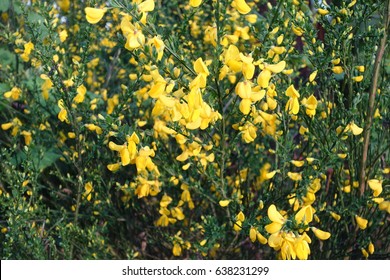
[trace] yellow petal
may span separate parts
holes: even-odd
[[[244,14],[245,14],[249,13],[251,9],[247,3],[246,4],[245,0],[233,0],[233,6],[237,9],[239,13]]]
[[[265,175],[265,179],[269,179],[268,180],[273,178],[276,173],[277,172],[280,170],[274,170],[274,171],[266,173]]]
[[[121,161],[123,166],[125,166],[129,164],[130,164],[130,154],[128,149],[124,147],[120,152]]]
[[[202,2],[202,0],[190,0],[190,3],[189,3],[191,7],[198,7]]]
[[[317,69],[316,71],[312,72],[309,77],[309,82],[313,82],[317,75],[318,71]]]
[[[374,197],[375,197],[379,196],[382,192],[382,181],[375,179],[368,180],[368,182],[369,187],[375,192],[373,193]]]
[[[236,218],[238,218],[236,219],[242,222],[245,220],[245,216],[243,212],[241,211],[237,214]]]
[[[203,73],[207,75],[209,75],[209,72],[206,65],[203,61],[202,58],[198,58],[195,62],[194,65],[194,69],[197,74]]]
[[[355,219],[357,224],[358,224],[359,228],[363,230],[366,229],[368,222],[369,221],[357,215],[355,215]]]
[[[249,235],[251,242],[255,242],[257,238],[257,230],[253,227],[251,227],[249,234]]]
[[[363,80],[364,76],[362,75],[357,76],[352,78],[355,82],[361,82]]]
[[[182,252],[182,247],[179,245],[181,244],[175,243],[172,249],[172,252],[174,256],[180,256]]]
[[[268,233],[273,234],[279,231],[280,231],[283,226],[283,224],[275,222],[272,222],[272,223],[265,226],[265,229]]]
[[[122,145],[118,145],[111,141],[109,143],[109,149],[115,151],[119,152],[120,151],[125,147]]]
[[[247,81],[243,81],[245,82],[239,82],[236,87],[235,90],[236,94],[240,96],[241,98],[246,99],[250,99],[251,97],[252,91],[250,83]]]
[[[339,221],[341,218],[341,216],[334,212],[330,212],[331,216],[337,221]]]
[[[140,13],[149,12],[154,10],[155,6],[154,0],[147,0],[143,2],[138,5],[138,10]]]
[[[172,201],[172,198],[169,196],[165,194],[164,194],[160,202],[160,207],[166,208]]]
[[[319,238],[321,240],[326,240],[330,238],[331,234],[329,232],[323,231],[314,227],[311,227],[312,232],[313,231],[317,238]]]
[[[388,214],[390,214],[390,201],[383,201],[381,202],[380,202],[379,206],[378,206],[381,211],[387,211]]]
[[[1,126],[1,127],[3,130],[7,130],[11,128],[13,125],[13,123],[11,122],[7,123],[3,123]]]
[[[252,103],[250,99],[242,99],[242,101],[240,103],[239,108],[241,112],[245,115],[246,115],[250,113],[251,105]]]
[[[263,245],[267,243],[267,239],[259,232],[257,232],[256,236],[258,241],[262,244],[263,244]]]
[[[279,63],[272,65],[267,65],[264,67],[273,73],[276,74],[281,72],[285,69],[286,63],[285,61],[280,61]]]
[[[268,209],[267,213],[269,218],[272,222],[274,222],[282,224],[286,221],[285,220],[282,215],[278,212],[275,205],[273,203]]]
[[[302,207],[295,215],[295,220],[299,223],[303,222],[306,224],[310,223],[313,219],[314,212],[315,212],[314,208],[310,205],[309,205]]]
[[[298,114],[300,106],[299,107],[299,103],[298,98],[292,98],[292,106],[290,112],[291,113],[295,115]]]
[[[114,164],[109,164],[107,165],[107,169],[113,172],[117,171],[120,167],[121,165],[121,163],[116,163]]]
[[[361,128],[352,122],[353,123],[349,124],[349,127],[353,134],[354,135],[358,135],[362,133],[363,132],[363,128]]]
[[[229,205],[230,201],[231,200],[221,200],[220,202],[219,200],[219,204],[221,207],[225,207]]]
[[[272,234],[268,239],[268,243],[270,247],[276,248],[280,248],[281,244],[282,246],[283,239],[280,234]]]
[[[319,8],[318,11],[319,14],[322,15],[326,15],[330,12],[327,10]]]
[[[374,246],[372,242],[370,242],[368,248],[368,252],[371,254],[373,254],[375,250]]]
[[[334,66],[332,69],[332,70],[335,74],[339,74],[343,73],[343,68],[340,66]]]
[[[259,75],[257,79],[258,85],[263,88],[267,88],[269,85],[269,81],[271,78],[271,71],[267,69],[264,69]]]
[[[290,85],[287,89],[285,93],[288,96],[294,98],[299,98],[300,96],[299,92],[295,89],[294,85]]]
[[[294,166],[298,167],[302,167],[303,166],[305,162],[303,161],[292,160],[290,161]]]
[[[107,9],[106,8],[102,9],[96,8],[87,7],[86,9],[85,7],[86,18],[89,23],[94,24],[98,23],[101,20],[105,13]]]

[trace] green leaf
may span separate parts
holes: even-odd
[[[10,5],[10,0],[0,0],[0,11],[3,12],[7,11],[9,9]]]
[[[15,66],[16,62],[15,55],[9,51],[5,49],[0,49],[0,59],[2,66],[9,65]]]

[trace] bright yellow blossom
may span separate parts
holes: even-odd
[[[247,4],[245,0],[233,0],[232,5],[232,6],[236,8],[240,14],[247,14],[249,13],[251,9],[249,5]]]
[[[370,179],[372,180],[368,180],[368,184],[370,188],[374,191],[373,194],[374,198],[375,197],[379,196],[382,192],[382,181],[377,179]]]
[[[108,10],[105,8],[102,9],[98,8],[94,8],[89,7],[85,8],[86,17],[87,21],[91,24],[95,24],[99,22],[103,17],[105,13]]]
[[[355,218],[356,222],[361,230],[362,230],[366,229],[368,222],[369,221],[357,215],[355,215]]]
[[[191,7],[196,7],[200,6],[200,5],[202,2],[202,0],[190,0],[190,3],[189,3]]]

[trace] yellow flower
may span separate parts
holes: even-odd
[[[350,124],[349,123],[346,129],[348,131],[352,131],[353,135],[359,135],[363,132],[363,128],[361,128],[358,126],[352,121]]]
[[[383,201],[379,203],[379,209],[382,211],[387,211],[388,214],[390,214],[390,201]]]
[[[271,78],[271,74],[272,74],[270,70],[266,69],[264,69],[259,75],[257,79],[258,85],[263,88],[267,88],[269,85],[269,81]]]
[[[269,218],[272,222],[272,223],[265,226],[265,229],[268,233],[273,234],[281,230],[281,229],[286,221],[286,220],[277,210],[275,205],[273,203],[268,209],[267,213]]]
[[[300,236],[299,237],[295,239],[294,246],[295,251],[298,258],[298,259],[303,260],[307,260],[311,252],[310,249],[309,244],[311,241],[309,237],[308,237],[305,232],[304,235]]]
[[[306,101],[305,105],[306,109],[306,113],[308,116],[312,118],[316,113],[317,103],[318,105],[317,99],[313,96],[315,95],[310,95],[308,99]]]
[[[143,34],[141,29],[138,24],[133,25],[129,20],[127,17],[124,17],[121,22],[121,29],[123,34],[126,38],[126,41],[125,48],[131,51],[135,49],[139,48],[145,44],[145,37]]]
[[[154,0],[147,0],[143,2],[138,5],[138,10],[140,13],[149,12],[154,10],[155,6]]]
[[[52,87],[53,87],[53,83],[47,75],[43,74],[39,77],[44,80],[44,83],[41,85],[42,95],[46,101],[49,97],[49,92]]]
[[[341,218],[341,216],[334,212],[330,212],[331,216],[337,221],[339,221]]]
[[[303,29],[294,25],[291,26],[293,27],[291,27],[294,34],[300,37],[301,36],[303,35],[304,31]]]
[[[374,191],[373,194],[374,198],[375,197],[379,196],[382,192],[382,181],[381,181],[377,179],[370,179],[372,180],[368,180],[368,184],[370,188]]]
[[[300,173],[294,172],[288,172],[287,174],[290,179],[294,181],[298,181],[302,180],[302,175]]]
[[[58,0],[56,1],[58,5],[65,13],[69,11],[70,5],[70,0]]]
[[[247,14],[249,13],[251,9],[248,4],[247,4],[245,0],[233,0],[232,5],[232,6],[236,8],[240,14]]]
[[[194,69],[197,74],[205,74],[203,75],[208,76],[210,74],[209,70],[208,70],[206,65],[202,58],[200,56],[194,63]]]
[[[319,8],[318,11],[319,14],[322,15],[326,15],[330,12],[328,10]]]
[[[107,10],[106,8],[101,9],[99,8],[95,8],[87,7],[86,9],[85,7],[86,18],[89,23],[94,24],[98,23],[102,18]]]
[[[354,6],[356,4],[357,0],[352,0],[350,4],[348,4],[348,8],[350,8]]]
[[[257,232],[256,236],[258,241],[262,244],[264,245],[269,241],[259,232]]]
[[[60,112],[58,114],[58,119],[62,122],[66,121],[65,122],[69,123],[68,117],[67,114],[67,110],[65,109],[64,102],[61,98],[58,102],[58,107],[60,108]]]
[[[245,78],[245,79],[249,80],[252,79],[255,71],[255,67],[253,63],[253,58],[250,56],[246,56],[241,53],[239,54],[242,61],[242,72]]]
[[[117,169],[118,171],[121,165],[121,163],[116,163],[114,164],[109,164],[107,165],[107,169],[113,172],[117,171]]]
[[[245,216],[243,212],[241,211],[237,214],[236,219],[242,222],[245,220]]]
[[[290,98],[287,103],[285,109],[290,113],[288,114],[292,114],[296,115],[299,111],[299,103],[298,98],[301,96],[292,84],[290,87],[288,87],[285,93],[286,95],[290,97]]]
[[[91,182],[87,182],[84,187],[85,191],[84,194],[84,198],[85,198],[89,201],[91,200],[92,196],[93,187]]]
[[[315,227],[311,227],[312,232],[313,231],[317,238],[319,238],[321,240],[326,240],[330,238],[331,236],[331,234],[329,232],[323,231],[319,229],[318,229]]]
[[[280,61],[279,63],[275,64],[266,64],[264,67],[270,71],[275,74],[277,74],[281,72],[285,69],[286,65],[286,62],[284,61]]]
[[[160,207],[166,208],[172,201],[173,199],[169,196],[165,194],[164,194],[162,198],[161,199],[160,203]]]
[[[172,252],[174,256],[180,256],[182,253],[182,247],[179,245],[181,244],[175,243],[172,249]]]
[[[22,55],[21,56],[22,60],[26,62],[28,62],[30,58],[31,57],[29,57],[32,51],[33,49],[34,51],[34,45],[31,41],[25,44],[24,45],[24,51]]]
[[[312,72],[309,77],[309,82],[313,82],[315,79],[317,75],[318,71],[319,70],[316,70]]]
[[[157,52],[157,61],[160,61],[162,59],[165,47],[165,45],[163,41],[162,41],[160,36],[154,36],[151,42],[155,47]]]
[[[374,246],[372,242],[370,242],[368,248],[368,252],[371,254],[373,254],[375,250]]]
[[[4,93],[4,97],[8,98],[12,98],[14,100],[18,100],[22,91],[21,89],[17,87],[13,87],[10,91]]]
[[[368,222],[369,221],[357,215],[355,215],[355,218],[356,222],[361,230],[362,230],[366,229]]]
[[[343,68],[340,66],[334,66],[332,69],[332,70],[335,74],[339,74],[343,73]]]
[[[25,143],[27,146],[30,145],[30,144],[32,140],[31,132],[26,131],[22,131],[21,134],[22,135],[24,136]]]
[[[202,0],[190,0],[190,3],[189,3],[191,7],[196,7],[200,6],[200,5],[202,2]]]
[[[85,95],[87,91],[85,86],[84,85],[80,85],[77,89],[76,92],[77,90],[77,94],[74,98],[73,101],[76,103],[82,103],[84,101]]]
[[[355,82],[361,82],[363,80],[364,76],[362,75],[357,76],[352,78]]]
[[[313,216],[315,212],[315,209],[310,205],[305,205],[307,206],[303,206],[295,215],[295,219],[298,223],[302,223],[306,224],[310,223],[313,219]]]
[[[110,150],[116,151],[120,154],[121,160],[122,165],[125,166],[129,164],[131,160],[129,151],[126,144],[122,145],[118,145],[111,141],[110,140],[109,145]]]
[[[365,70],[365,66],[356,66],[356,68],[359,72],[363,73]]]
[[[251,242],[255,242],[257,238],[257,230],[253,227],[251,227],[249,234],[249,235]]]
[[[231,200],[221,200],[220,199],[219,204],[221,207],[225,207],[229,205],[230,201]]]
[[[63,42],[67,39],[68,35],[67,31],[65,30],[64,30],[59,33],[60,41]]]

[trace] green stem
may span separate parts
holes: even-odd
[[[364,129],[364,135],[362,157],[360,169],[360,184],[359,182],[360,195],[362,196],[365,190],[366,186],[366,170],[368,153],[370,141],[370,132],[372,125],[373,121],[373,117],[375,109],[375,98],[378,86],[378,82],[380,73],[380,67],[385,50],[387,42],[387,36],[390,18],[390,0],[387,0],[386,4],[386,8],[384,18],[384,27],[383,36],[380,43],[379,48],[378,48],[374,65],[372,81],[370,90],[369,95],[369,105],[368,105],[366,121]]]

